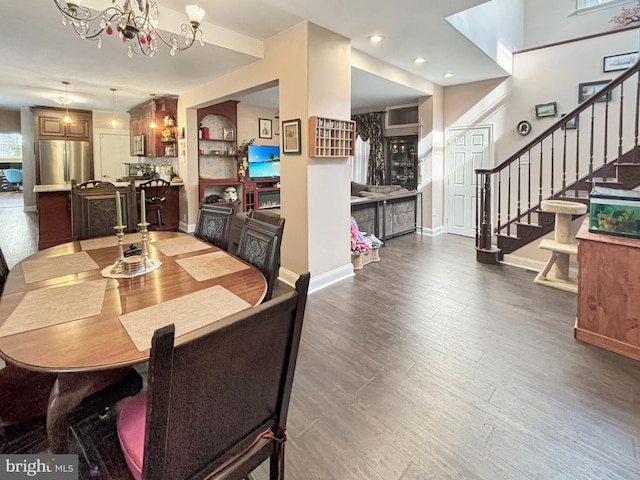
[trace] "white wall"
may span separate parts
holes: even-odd
[[[610,19],[621,12],[623,8],[628,8],[634,6],[635,0],[631,0],[627,3],[580,15],[571,15],[575,10],[576,0],[525,0],[525,9],[524,48],[529,48],[544,45],[593,34],[612,30],[614,26]],[[632,49],[638,50],[638,41]]]
[[[23,145],[22,152],[23,188],[24,211],[36,211],[36,197],[33,191],[36,175],[35,173],[36,167],[34,145],[35,137],[34,115],[28,108],[22,108],[20,112],[21,132]]]
[[[275,134],[279,131],[279,119],[274,118],[277,112],[271,110],[245,105],[240,102],[237,106],[237,133],[238,145],[255,138],[254,144],[259,145],[279,145],[280,136]],[[272,139],[259,138],[259,118],[269,119],[272,120]]]

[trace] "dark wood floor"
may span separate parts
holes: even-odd
[[[316,292],[309,297],[290,410],[286,468],[287,480],[311,480],[542,479],[640,479],[640,363],[574,340],[573,335],[576,307],[575,295],[532,283],[535,273],[507,266],[489,266],[476,263],[472,240],[447,234],[433,238],[409,235],[389,240],[381,254],[382,262],[366,265],[355,277]],[[267,479],[264,465],[255,476],[257,480]]]

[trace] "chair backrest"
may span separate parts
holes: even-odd
[[[253,218],[257,220],[284,228],[285,219],[281,217],[279,213],[273,210],[265,209],[260,210],[250,210],[248,213],[248,217]]]
[[[17,169],[5,169],[4,171],[4,175],[7,181],[7,182],[17,184],[22,183],[23,179],[23,175],[21,170]]]
[[[206,204],[200,204],[194,236],[225,250],[228,249],[230,234],[234,216],[236,211],[235,206],[226,206]]]
[[[243,226],[238,249],[237,256],[257,267],[263,274],[267,281],[267,292],[264,299],[266,301],[271,299],[273,291],[278,274],[280,262],[280,253],[284,222],[282,226],[277,226],[247,217]]]
[[[154,335],[150,354],[142,479],[147,480],[204,478],[247,447],[267,428],[279,439],[284,435],[309,283],[309,273],[304,273],[296,284],[296,290],[257,307],[249,309],[211,325],[205,333],[187,335],[174,346],[174,325],[157,330]],[[274,460],[279,449],[272,440],[263,440],[213,479],[245,478],[251,470],[270,457]],[[238,473],[229,475],[230,470]]]
[[[170,186],[170,182],[162,179],[152,179],[139,185],[140,190],[145,190],[145,199],[147,204],[162,203],[164,202],[168,194]]]
[[[0,249],[0,295],[2,295],[9,273],[9,269],[5,258],[1,248]]]
[[[127,227],[126,232],[135,232],[138,221],[135,184],[131,182],[127,187],[117,187],[113,184],[108,182],[92,181],[78,184],[72,179],[71,196],[72,240],[79,240],[116,234],[114,228],[116,224],[116,191],[120,192],[121,198],[123,222]]]

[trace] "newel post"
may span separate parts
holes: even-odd
[[[492,247],[491,240],[492,229],[491,208],[491,173],[487,171],[476,170],[476,192],[477,196],[476,219],[476,258],[478,262],[492,264],[498,263],[500,250],[496,248]]]

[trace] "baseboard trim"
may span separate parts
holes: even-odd
[[[352,264],[350,262],[349,264],[313,277],[310,280],[308,293],[312,293],[333,284],[351,277],[355,275]],[[295,283],[300,275],[281,267],[279,271],[279,275],[278,279],[284,283],[292,287],[295,287]]]
[[[37,212],[37,207],[34,205],[30,205],[32,206],[24,206],[23,211],[26,212]]]
[[[423,227],[418,229],[418,233],[425,236],[435,236],[446,233],[445,228],[444,226],[438,226],[440,227],[433,228]]]
[[[188,233],[194,233],[195,231],[195,224],[189,224],[185,222],[181,221],[179,223],[179,227],[178,227],[180,231]]]

